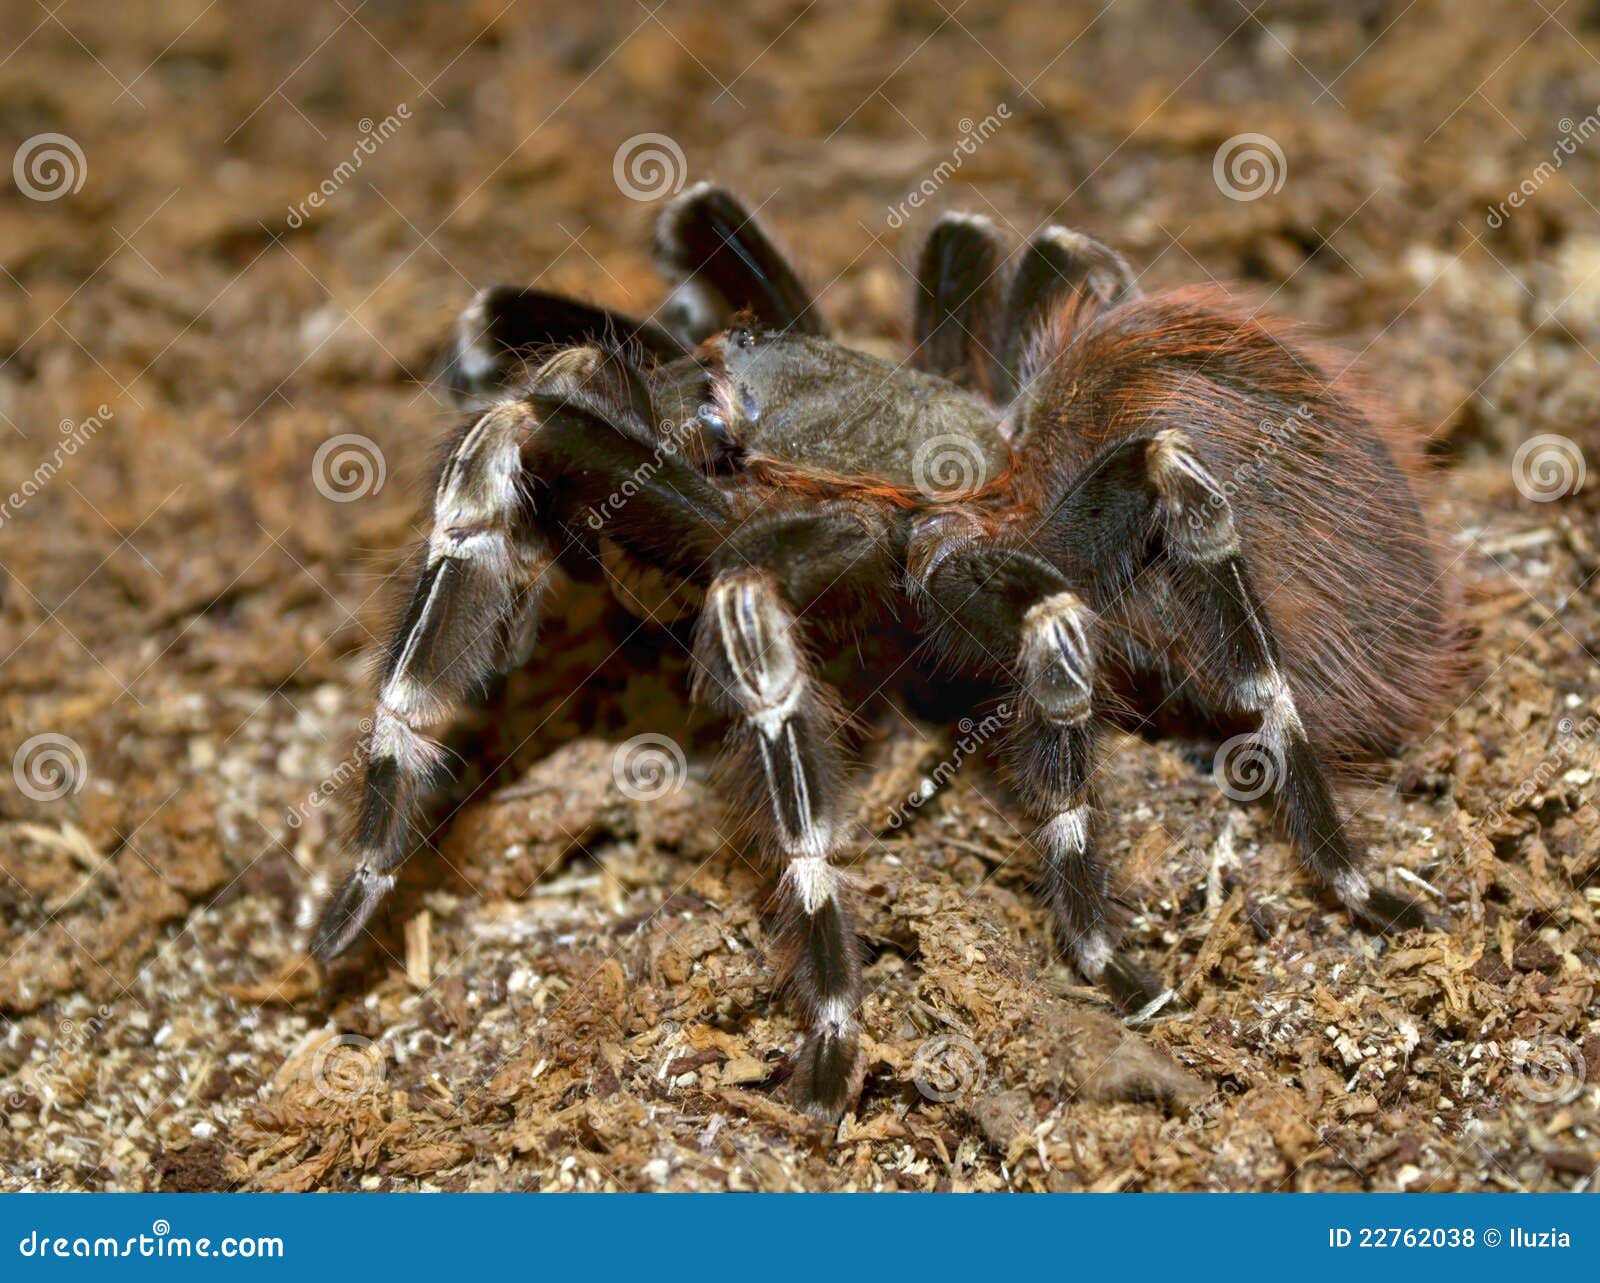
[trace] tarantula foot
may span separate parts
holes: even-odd
[[[797,1058],[792,1090],[795,1103],[806,1112],[828,1123],[836,1123],[859,1097],[864,1077],[864,1061],[856,1034],[837,1031],[825,1031],[808,1037]]]
[[[1365,925],[1381,934],[1388,934],[1406,929],[1441,930],[1447,927],[1446,921],[1409,898],[1372,886],[1363,900],[1350,904],[1351,912]]]
[[[1154,1003],[1166,993],[1166,988],[1158,975],[1133,961],[1125,953],[1117,952],[1112,955],[1097,980],[1124,1014],[1135,1014]]]
[[[369,920],[384,897],[394,884],[394,876],[374,873],[363,866],[357,866],[322,910],[310,943],[310,952],[321,961],[328,962],[345,950]]]

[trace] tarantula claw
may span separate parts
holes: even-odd
[[[865,1066],[857,1035],[847,1031],[827,1031],[809,1037],[797,1057],[792,1087],[793,1099],[803,1111],[826,1122],[836,1123],[860,1096]]]
[[[1099,983],[1107,992],[1117,1007],[1125,1014],[1135,1014],[1152,1005],[1167,992],[1166,987],[1155,973],[1130,959],[1125,953],[1117,952],[1112,954],[1099,978]]]
[[[1362,904],[1350,906],[1354,915],[1366,925],[1381,934],[1389,934],[1408,929],[1443,930],[1448,928],[1448,921],[1429,911],[1415,900],[1373,886]]]
[[[359,864],[349,875],[321,913],[310,943],[310,952],[321,961],[328,962],[345,950],[370,919],[385,896],[395,883],[393,875],[375,873]]]

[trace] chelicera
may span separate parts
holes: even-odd
[[[1010,704],[1004,748],[1063,953],[1127,1010],[1151,1004],[1163,986],[1120,947],[1121,914],[1099,846],[1094,806],[1096,737],[1118,709],[1157,723],[1174,710],[1213,737],[1246,732],[1270,775],[1271,794],[1305,871],[1373,930],[1428,925],[1418,905],[1375,884],[1336,804],[1330,771],[1387,753],[1428,724],[1464,668],[1451,591],[1422,511],[1415,443],[1329,371],[1329,362],[1213,290],[1142,294],[1123,258],[1086,236],[1050,226],[1014,256],[988,220],[949,214],[934,226],[920,256],[910,359],[897,364],[834,342],[798,276],[735,197],[705,184],[674,200],[658,224],[657,259],[674,286],[657,323],[534,290],[489,289],[462,316],[452,338],[446,376],[471,410],[449,441],[409,599],[384,657],[353,841],[356,862],[320,918],[312,948],[325,959],[348,947],[390,888],[409,842],[409,814],[441,757],[428,731],[495,672],[526,662],[555,580],[604,574],[641,615],[666,602],[695,607],[693,695],[729,719],[727,761],[778,876],[781,964],[806,1030],[793,1078],[802,1105],[836,1118],[861,1090],[861,967],[844,872],[858,845],[845,818],[841,703],[810,658],[816,639],[885,604],[911,623],[919,670],[926,650],[957,677],[982,679]]]

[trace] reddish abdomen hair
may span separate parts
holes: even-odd
[[[1228,490],[1247,562],[1283,646],[1285,667],[1309,734],[1320,752],[1340,764],[1381,756],[1433,729],[1470,668],[1452,563],[1434,536],[1421,498],[1430,490],[1418,438],[1340,374],[1340,360],[1290,339],[1285,328],[1259,320],[1219,290],[1199,289],[1153,294],[1091,317],[1067,307],[1036,340],[1033,366],[1043,372],[1019,446],[1026,502],[1036,511],[1049,511],[1102,448],[1126,436],[1176,427],[1213,476]],[[1189,675],[1207,701],[1223,699],[1206,658],[1219,644],[1176,616],[1173,602],[1151,606],[1148,593],[1126,593],[1120,622],[1163,660]]]

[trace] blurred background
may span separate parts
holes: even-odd
[[[0,8],[0,121],[13,164],[0,192],[0,766],[0,1185],[8,1189],[451,1188],[1592,1189],[1600,1156],[1597,747],[1600,390],[1600,7],[1582,2],[1136,0],[471,3],[7,0]],[[539,653],[451,738],[458,773],[372,942],[324,975],[300,956],[313,907],[343,858],[337,841],[373,645],[447,406],[426,382],[442,333],[478,287],[526,282],[641,311],[659,302],[647,244],[661,201],[702,178],[739,190],[803,267],[839,332],[885,354],[904,351],[916,238],[943,209],[983,212],[1021,240],[1047,221],[1082,227],[1125,253],[1148,288],[1216,280],[1335,342],[1427,439],[1442,482],[1439,523],[1481,634],[1482,670],[1435,733],[1346,800],[1381,861],[1452,911],[1451,933],[1374,941],[1309,895],[1265,813],[1236,805],[1171,744],[1112,743],[1103,800],[1138,943],[1179,991],[1159,1020],[1127,1032],[1050,957],[1019,834],[979,766],[898,826],[886,819],[953,750],[949,731],[873,719],[860,813],[871,1064],[861,1108],[828,1146],[781,1102],[794,1022],[765,996],[762,874],[719,832],[704,770],[717,734],[686,711],[682,642],[627,622],[595,592],[572,593]],[[618,785],[618,751],[664,737],[671,785],[643,799]]]

